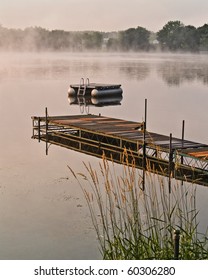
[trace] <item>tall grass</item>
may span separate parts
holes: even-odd
[[[196,205],[196,188],[189,184],[182,185],[178,182],[173,180],[171,194],[168,189],[167,178],[146,171],[145,191],[142,190],[142,180],[141,171],[135,168],[134,163],[123,165],[119,174],[118,166],[115,167],[113,162],[109,162],[104,157],[99,166],[99,170],[96,170],[89,164],[84,163],[86,170],[86,174],[80,173],[75,173],[69,166],[69,168],[81,187],[88,205],[93,225],[96,232],[101,252],[103,259],[109,259],[113,260],[123,259],[127,260],[140,259],[174,259],[174,230],[180,230],[180,259],[208,259],[208,241],[206,233],[200,234],[198,230],[198,213]]]

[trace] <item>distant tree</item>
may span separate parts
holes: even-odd
[[[181,48],[182,43],[183,39],[184,24],[179,21],[169,21],[157,34],[157,39],[161,45],[162,49],[176,50]]]
[[[182,42],[181,47],[182,50],[191,51],[197,51],[199,50],[200,40],[199,35],[197,29],[193,26],[189,25],[184,27],[181,33],[182,36],[181,41]]]
[[[136,28],[130,28],[124,31],[121,31],[120,34],[120,46],[122,50],[131,50],[135,51],[140,50],[148,50],[150,46],[149,40],[150,32],[144,28],[139,26],[135,29]]]
[[[13,42],[12,37],[13,29],[10,29],[3,27],[1,24],[0,29],[0,47],[3,49],[10,50],[12,48],[12,44]]]
[[[23,33],[24,37],[22,41],[23,47],[24,49],[29,50],[41,50],[48,49],[49,47],[50,31],[40,27],[28,27],[30,28],[26,28]]]
[[[47,43],[45,44],[50,48],[56,50],[68,50],[70,47],[70,36],[69,32],[68,32],[61,30],[52,30],[48,35],[49,39]]]
[[[82,41],[83,33],[81,32],[72,32],[70,38],[70,49],[73,51],[82,51],[83,49],[83,42],[82,44],[83,39]]]
[[[208,50],[208,24],[204,24],[203,26],[198,28],[197,30],[199,35],[200,47],[201,50]]]
[[[102,47],[103,42],[104,34],[101,32],[94,31],[92,35],[93,48],[96,49],[101,49]]]
[[[109,38],[106,44],[106,49],[110,51],[118,51],[120,50],[120,46],[118,38]]]
[[[91,32],[84,32],[82,37],[83,47],[85,49],[90,50],[97,49],[101,49],[103,40],[103,36],[101,32],[89,31]]]
[[[115,31],[113,32],[106,32],[104,36],[103,37],[103,45],[104,49],[108,50],[109,51],[119,51],[121,50],[120,45],[120,32],[115,32]]]
[[[25,50],[29,51],[42,50],[63,50],[72,51],[95,50],[104,50],[102,49],[117,51],[144,51],[158,49],[158,42],[162,49],[165,49],[175,51],[179,50],[188,51],[208,50],[208,24],[204,24],[203,26],[196,29],[195,27],[190,25],[186,26],[179,21],[169,21],[160,31],[155,34],[142,27],[132,28],[123,31],[106,33],[95,31],[70,32],[62,30],[54,30],[50,31],[40,27],[30,27],[23,30],[19,29],[12,29],[6,28],[0,25],[0,49],[7,50]]]

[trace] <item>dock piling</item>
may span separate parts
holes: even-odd
[[[182,149],[184,145],[184,141],[185,129],[185,120],[183,120],[182,123]],[[181,156],[181,164],[183,164],[183,156]]]
[[[169,189],[169,193],[171,193],[171,179],[172,175],[173,163],[173,157],[172,142],[172,133],[170,133],[170,137],[169,150],[169,158],[168,173],[168,179],[169,177],[168,183]]]
[[[145,99],[145,116],[143,124],[143,157],[142,161],[143,169],[143,181],[142,188],[144,192],[145,189],[145,180],[146,164],[146,130],[147,124],[146,126],[147,120],[147,99]]]
[[[174,230],[174,259],[177,260],[179,259],[179,250],[180,234],[180,230]]]
[[[48,111],[46,106],[45,111],[45,123],[46,137],[46,155],[48,155]]]
[[[38,117],[38,141],[40,142],[41,137],[40,136],[40,117]]]

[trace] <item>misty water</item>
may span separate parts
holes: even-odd
[[[0,76],[0,117],[1,121],[0,158],[0,259],[100,259],[100,254],[96,237],[82,192],[68,170],[67,165],[71,166],[76,172],[84,172],[83,162],[89,162],[96,167],[100,159],[53,145],[50,146],[48,155],[45,154],[45,143],[32,140],[32,125],[31,116],[43,116],[47,106],[49,115],[63,115],[80,114],[79,106],[69,104],[67,97],[67,91],[70,84],[79,83],[81,77],[88,77],[91,82],[99,83],[122,84],[123,98],[120,105],[103,107],[90,107],[90,113],[140,122],[144,119],[144,99],[148,99],[148,112],[147,127],[149,131],[181,137],[181,130],[182,120],[185,120],[185,138],[191,140],[208,144],[208,128],[207,115],[208,93],[208,54],[140,54],[127,53],[123,54],[91,53],[1,53]],[[203,186],[197,186],[197,198],[201,230],[205,230],[208,223],[207,209],[208,193],[208,188]]]

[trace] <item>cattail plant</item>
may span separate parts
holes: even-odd
[[[198,230],[198,222],[197,217],[198,213],[196,205],[196,187],[192,184],[182,183],[173,179],[171,193],[169,191],[166,177],[148,171],[148,162],[147,167],[145,185],[145,190],[142,190],[142,182],[143,178],[141,170],[135,168],[134,161],[131,156],[131,162],[128,162],[128,156],[125,154],[125,163],[119,166],[111,161],[107,161],[104,155],[99,165],[99,169],[95,170],[90,164],[83,163],[86,169],[86,173],[76,173],[69,167],[70,170],[82,189],[84,195],[90,212],[92,223],[96,232],[99,244],[101,254],[103,259],[117,260],[152,259],[174,259],[174,247],[173,234],[174,230],[180,230],[180,240],[179,259],[208,259],[208,244],[207,233],[200,234]]]

